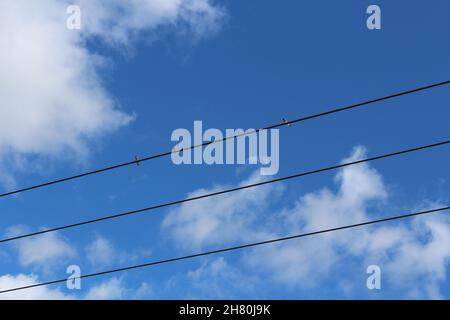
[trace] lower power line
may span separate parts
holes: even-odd
[[[141,264],[95,273],[83,275],[71,278],[70,280],[91,278],[126,271],[159,265],[211,255],[229,252],[265,245],[296,239],[343,230],[376,224],[385,222],[422,216],[428,214],[445,211],[450,209],[450,206],[448,206],[429,210],[396,216],[349,225],[327,229],[280,238],[279,238],[237,246],[211,251],[201,253],[178,257]],[[66,278],[57,280],[19,287],[2,290],[1,289],[0,294],[29,289],[67,282]]]

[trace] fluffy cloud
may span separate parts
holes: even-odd
[[[112,300],[135,299],[149,299],[152,293],[151,287],[148,283],[144,282],[140,284],[137,288],[128,288],[122,278],[113,277],[93,287],[85,294],[84,299],[89,300]]]
[[[126,290],[123,284],[121,279],[114,277],[90,289],[85,298],[85,299],[90,300],[118,300],[123,299]]]
[[[86,249],[87,258],[92,265],[97,266],[108,266],[112,264],[118,255],[115,249],[109,240],[101,236],[97,236],[95,240],[91,244],[90,243]]]
[[[41,159],[58,158],[76,155],[76,159],[83,159],[89,152],[89,142],[128,124],[134,117],[123,112],[113,96],[105,88],[99,73],[106,66],[105,59],[92,51],[87,43],[93,39],[126,46],[141,33],[153,33],[161,27],[172,26],[176,29],[184,26],[196,37],[208,34],[217,27],[222,16],[222,11],[207,0],[157,0],[109,1],[107,6],[101,0],[77,1],[82,11],[82,30],[67,30],[66,25],[66,8],[71,1],[42,0],[38,1],[20,0],[9,0],[0,2],[0,20],[2,24],[0,31],[0,95],[2,99],[0,106],[0,182],[10,187],[14,184],[14,175],[6,172],[20,171],[31,164],[26,162],[29,156],[37,156]],[[33,167],[30,171],[39,171]]]
[[[148,251],[135,250],[135,253],[125,253],[116,249],[109,240],[99,235],[85,249],[85,255],[78,255],[75,246],[56,233],[49,233],[34,238],[18,240],[14,245],[15,253],[7,257],[16,257],[20,266],[42,272],[48,279],[53,279],[71,263],[70,259],[83,257],[96,268],[105,268],[115,263],[129,264],[134,263],[137,259],[149,255]],[[134,289],[127,288],[122,278],[111,277],[110,279],[89,287],[87,282],[82,281],[82,287],[90,288],[85,291],[73,291],[73,295],[67,295],[57,288],[52,288],[48,286],[28,289],[6,294],[0,294],[0,299],[125,299],[148,298],[152,292],[150,285],[144,282]],[[26,274],[8,275],[0,276],[0,290],[31,285],[41,282],[36,274],[24,275]],[[8,229],[7,235],[12,236],[29,232],[30,230],[23,226],[15,226]],[[54,272],[56,266],[60,272]],[[79,262],[84,263],[84,259]]]
[[[85,152],[85,139],[117,128],[129,122],[130,117],[118,111],[113,101],[103,87],[97,73],[100,61],[83,46],[78,35],[65,28],[65,7],[63,2],[46,0],[40,1],[17,0],[19,1],[3,1],[0,7],[0,18],[3,26],[0,31],[0,67],[2,71],[0,78],[0,93],[2,97],[0,123],[0,152],[4,154],[8,152],[47,154],[54,154],[66,149],[80,153]]]
[[[169,236],[179,242],[179,244],[185,248],[193,248],[197,249],[226,242],[235,242],[243,239],[248,239],[249,236],[256,237],[255,232],[246,232],[254,226],[254,222],[258,217],[258,212],[268,209],[269,204],[268,197],[275,199],[282,189],[280,185],[268,185],[258,188],[248,189],[246,191],[222,195],[219,199],[215,197],[207,198],[197,201],[183,204],[170,212],[164,220],[163,225]],[[218,186],[209,190],[203,189],[190,193],[187,197],[194,197],[223,190],[226,186]],[[239,184],[241,186],[262,181],[262,176],[256,174]]]
[[[407,298],[425,298],[440,299],[444,298],[439,287],[446,282],[446,277],[450,260],[450,247],[446,244],[450,243],[450,220],[445,216],[439,217],[437,216],[422,220],[416,219],[410,227],[407,234],[397,241],[393,241],[391,248],[395,250],[396,254],[390,259],[381,260],[387,273],[395,276],[391,278],[395,286],[407,292]]]
[[[145,282],[141,283],[137,288],[133,289],[127,288],[122,278],[113,277],[109,279],[93,286],[84,294],[84,291],[73,291],[73,294],[68,294],[62,291],[60,287],[43,286],[7,293],[0,294],[0,300],[70,300],[74,299],[97,300],[111,300],[134,299],[147,299],[152,295],[152,290],[149,284]],[[37,275],[32,274],[28,275],[24,274],[12,275],[7,275],[0,276],[0,290],[22,287],[38,284],[42,282]]]
[[[58,235],[58,233],[49,233],[32,238],[27,238],[18,240],[14,243],[14,247],[17,251],[19,263],[24,267],[30,267],[41,270],[45,272],[50,272],[55,265],[64,264],[68,265],[68,260],[76,256],[76,250],[63,238]],[[16,226],[8,229],[8,236],[13,236],[23,234],[31,231],[27,228],[22,226]]]
[[[191,291],[192,298],[199,298],[207,296],[208,298],[221,299],[228,299],[232,298],[234,293],[239,293],[239,297],[246,293],[253,293],[258,280],[250,275],[244,273],[234,266],[226,261],[225,257],[219,257],[208,261],[204,261],[200,267],[187,273],[187,280],[192,284],[189,290]],[[222,285],[225,283],[227,284],[226,286]]]
[[[15,300],[19,299],[24,300],[61,300],[72,299],[72,297],[65,294],[58,289],[51,289],[47,287],[37,287],[31,289],[13,292],[2,294],[0,294],[0,300]],[[20,274],[16,276],[8,275],[0,276],[0,288],[10,288],[21,287],[36,284],[40,282],[37,276],[33,275],[28,275]]]
[[[129,42],[142,32],[152,31],[160,27],[167,27],[183,32],[187,32],[196,39],[210,34],[214,34],[220,27],[225,14],[224,9],[212,4],[210,0],[131,0],[127,1],[115,0],[108,1],[108,6],[104,5],[101,1],[83,0],[74,1],[82,8],[83,16],[83,25],[86,32],[91,36],[98,36],[108,42],[115,44],[129,44]]]
[[[447,216],[436,216],[417,218],[397,224],[393,223],[336,232],[329,234],[264,246],[246,252],[241,255],[240,265],[247,273],[289,288],[317,288],[331,281],[344,292],[351,286],[353,297],[370,294],[364,289],[366,266],[377,263],[382,269],[384,281],[388,281],[390,289],[407,298],[440,298],[440,286],[445,282],[450,255],[449,242],[450,226]],[[300,196],[296,202],[279,210],[269,209],[264,205],[254,209],[254,202],[264,204],[275,201],[271,190],[254,190],[248,195],[236,193],[194,206],[184,206],[173,210],[163,224],[163,228],[174,238],[178,246],[201,247],[211,246],[224,247],[235,241],[244,242],[257,239],[261,240],[308,232],[371,220],[397,213],[390,210],[379,214],[379,204],[384,203],[384,207],[388,207],[388,191],[380,174],[368,164],[360,164],[339,170],[335,178],[336,190],[326,188]],[[365,158],[365,149],[358,146],[344,162]],[[429,204],[405,210],[412,211],[441,206],[439,204]],[[358,273],[362,282],[359,286],[349,285]],[[212,190],[202,190],[193,194],[209,192]],[[224,187],[214,187],[218,190]]]
[[[136,249],[125,251],[116,248],[110,240],[98,234],[95,239],[90,244],[86,246],[85,251],[85,256],[90,264],[95,268],[104,268],[109,267],[115,265],[121,265],[134,263],[144,258],[148,258],[151,254],[151,250],[147,249]]]

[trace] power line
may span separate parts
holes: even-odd
[[[83,173],[31,186],[0,194],[0,198],[36,189],[85,177],[92,175],[114,170],[132,165],[136,165],[148,161],[168,156],[175,153],[183,152],[232,139],[244,136],[255,134],[263,130],[268,130],[282,127],[287,125],[290,126],[293,124],[332,114],[349,110],[387,100],[415,93],[450,84],[450,80],[441,82],[425,86],[379,98],[339,108],[334,109],[316,114],[299,118],[291,121],[285,119],[280,123],[263,128],[246,132],[245,133],[227,137],[177,150],[173,150],[150,156],[144,158],[122,163]]]
[[[300,173],[271,180],[251,184],[198,196],[187,198],[180,200],[161,204],[136,210],[121,213],[76,223],[53,228],[31,233],[11,237],[0,240],[0,243],[3,243],[30,237],[63,230],[86,225],[136,214],[176,205],[225,194],[247,189],[274,183],[285,181],[310,175],[333,170],[359,164],[396,156],[441,146],[448,144],[450,140],[440,142],[436,143],[404,150],[382,155],[332,166]]]
[[[165,264],[173,262],[191,259],[205,256],[234,251],[270,244],[302,238],[322,234],[329,233],[342,230],[354,228],[391,221],[410,218],[443,211],[449,210],[450,206],[430,210],[418,212],[376,220],[369,221],[361,223],[349,225],[306,233],[280,238],[279,238],[237,246],[195,254],[162,260],[110,270],[96,273],[88,274],[73,278],[74,279],[84,279],[137,269],[142,268]],[[8,289],[0,291],[1,294],[44,286],[66,282],[68,279],[61,279],[52,281],[25,286]]]

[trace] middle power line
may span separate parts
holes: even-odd
[[[135,210],[84,221],[66,225],[49,229],[2,239],[0,243],[4,243],[58,231],[82,226],[133,215],[158,209],[163,208],[207,198],[221,195],[238,191],[294,179],[310,175],[364,163],[411,153],[427,149],[435,148],[449,144],[450,140],[446,140],[440,142],[402,150],[360,160],[349,162],[305,172],[298,173],[280,178],[255,183],[198,196],[152,206]]]

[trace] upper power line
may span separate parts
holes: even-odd
[[[79,276],[70,279],[83,279],[96,277],[110,274],[159,265],[211,255],[246,249],[250,248],[302,238],[316,235],[329,233],[338,231],[348,229],[377,224],[385,222],[411,218],[433,213],[442,212],[450,209],[450,206],[448,206],[424,211],[389,217],[383,219],[373,220],[356,224],[348,225],[332,228],[280,238],[272,239],[264,241],[252,243],[205,252],[162,260],[155,261],[142,264],[135,265],[94,273]],[[51,281],[24,286],[0,290],[0,294],[2,294],[39,287],[62,283],[66,282],[68,279],[60,279]]]
[[[187,151],[197,148],[204,147],[208,145],[239,137],[257,133],[262,130],[268,130],[286,126],[324,116],[349,110],[387,100],[415,93],[450,84],[450,80],[442,82],[436,83],[406,91],[401,92],[375,99],[370,100],[359,103],[338,108],[292,120],[283,119],[281,123],[276,124],[263,128],[232,136],[227,137],[177,150],[173,150],[157,154],[127,162],[122,163],[110,166],[55,180],[3,193],[0,194],[0,198],[36,189],[41,188],[60,183],[81,178],[100,173],[115,170],[124,167],[141,163],[170,155],[176,153]]]
[[[135,210],[84,221],[53,228],[6,238],[0,240],[0,243],[3,243],[35,236],[54,232],[86,225],[122,217],[129,216],[162,208],[181,204],[216,196],[230,193],[279,182],[285,181],[310,175],[355,165],[401,155],[450,144],[450,140],[446,140],[441,142],[403,150],[355,161],[349,162],[305,172],[303,172],[279,178],[246,185],[193,197],[191,197],[175,201]]]

